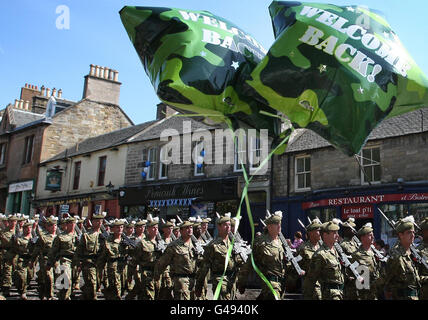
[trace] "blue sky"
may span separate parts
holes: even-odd
[[[121,22],[118,12],[124,5],[171,7],[195,10],[207,10],[232,22],[251,35],[268,50],[274,39],[268,9],[271,0],[209,0],[138,0],[85,0],[14,0],[16,1],[0,1],[0,110],[19,97],[20,89],[25,83],[52,88],[62,88],[64,98],[78,102],[82,97],[84,76],[88,74],[90,63],[109,67],[119,71],[119,80],[122,84],[120,102],[122,108],[136,124],[155,119],[156,105],[159,101]],[[363,5],[382,11],[395,32],[424,73],[428,75],[428,43],[425,39],[428,33],[427,15],[428,1],[424,0],[364,0],[363,2],[334,0],[329,1],[321,0],[316,2],[331,3],[339,5]],[[56,22],[59,15],[55,11],[59,5],[66,5],[70,10],[70,29],[62,30],[56,28]]]

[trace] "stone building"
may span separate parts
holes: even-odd
[[[101,134],[134,125],[118,104],[120,88],[117,71],[92,65],[89,73],[85,78],[83,98],[77,102],[62,99],[62,90],[53,89],[26,84],[21,90],[20,99],[15,100],[15,104],[9,104],[4,111],[0,124],[0,210],[8,213],[15,212],[30,213],[30,202],[34,195],[37,182],[38,164],[42,161],[50,158],[71,147],[78,142]]]
[[[57,155],[40,163],[39,168],[37,190],[33,205],[39,213],[44,212],[46,216],[67,212],[84,217],[91,216],[94,212],[106,211],[110,217],[120,218],[120,210],[117,191],[124,183],[126,160],[128,149],[128,140],[134,136],[141,133],[156,124],[155,120],[138,125],[131,126],[81,141]]]
[[[414,215],[417,221],[428,215],[428,159],[425,155],[428,151],[428,109],[422,109],[385,120],[371,133],[366,144],[360,153],[354,157],[349,157],[333,147],[325,140],[310,130],[298,129],[294,131],[285,154],[274,158],[274,195],[271,210],[282,210],[286,213],[283,228],[291,239],[295,231],[302,230],[296,219],[308,224],[307,218],[321,217],[322,222],[335,217],[345,220],[350,217],[354,217],[358,228],[368,221],[373,223],[376,238],[392,244],[395,240],[394,235],[380,215],[378,208],[394,220],[410,214]]]
[[[193,216],[210,217],[214,225],[216,211],[223,213],[230,211],[235,215],[239,204],[244,186],[242,170],[232,136],[227,136],[226,127],[219,125],[207,125],[190,117],[185,117],[181,115],[172,115],[160,120],[158,125],[133,138],[129,145],[125,175],[125,185],[120,188],[120,203],[124,216],[144,216],[155,207],[159,208],[161,218],[174,218],[179,211],[183,217]],[[263,202],[263,213],[270,204],[270,164],[261,174],[254,177],[249,189],[250,201]],[[243,159],[260,153],[261,146],[256,137],[245,136],[242,141],[245,147],[241,148],[239,153]],[[244,222],[247,218],[244,210],[241,214]],[[247,169],[251,167],[247,159],[246,164]],[[258,163],[254,161],[253,168],[257,167]],[[254,169],[249,169],[249,173],[254,173]],[[174,160],[173,155],[179,155]],[[249,227],[244,232],[249,233]],[[160,138],[165,135],[165,139]]]

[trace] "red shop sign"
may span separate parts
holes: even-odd
[[[341,208],[342,214],[342,219],[345,220],[349,218],[362,219],[373,218],[373,205],[357,205],[353,206],[344,206]]]
[[[331,206],[355,205],[366,204],[373,204],[389,202],[396,202],[419,201],[428,201],[428,193],[410,193],[406,194],[387,194],[377,195],[357,196],[349,197],[333,198],[318,200],[319,201],[303,202],[302,205],[302,209],[305,210],[318,207]]]

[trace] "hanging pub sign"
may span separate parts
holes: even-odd
[[[62,176],[62,172],[58,171],[54,170],[56,171],[47,171],[46,183],[45,190],[58,191],[62,190],[61,189]]]

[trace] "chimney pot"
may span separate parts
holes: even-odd
[[[51,96],[50,92],[50,88],[46,88],[46,96],[49,97]]]
[[[88,75],[92,76],[95,76],[95,67],[92,63],[90,66],[90,74]]]
[[[41,90],[41,95],[44,96],[45,96],[45,89],[44,85],[42,85]]]
[[[57,97],[60,98],[62,98],[62,89],[59,89],[57,93]]]
[[[18,99],[15,99],[15,103],[14,106],[15,108],[19,108],[19,103]]]
[[[57,88],[53,88],[52,91],[52,96],[56,97],[55,96],[57,90],[55,89]]]
[[[109,77],[110,69],[106,67],[103,69],[105,70],[104,73],[104,79],[109,79]]]
[[[24,108],[25,110],[29,110],[29,101],[25,101]]]
[[[114,74],[114,81],[118,82],[118,71],[115,71]]]
[[[38,91],[38,86],[36,84],[35,89],[36,90]]]
[[[95,67],[95,77],[99,77],[100,73],[100,68],[97,64]]]
[[[19,108],[22,109],[23,109],[24,105],[24,100],[20,99],[19,102]]]

